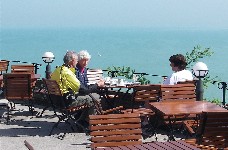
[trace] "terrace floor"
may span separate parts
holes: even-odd
[[[15,149],[25,150],[28,148],[24,144],[25,140],[36,149],[40,149],[51,150],[53,149],[58,150],[66,149],[71,150],[80,149],[78,150],[91,149],[86,146],[90,143],[89,139],[90,137],[83,133],[72,132],[68,124],[62,123],[56,128],[54,130],[53,135],[50,136],[48,135],[51,129],[55,122],[57,122],[58,118],[53,116],[53,111],[49,110],[45,111],[42,117],[39,118],[35,116],[31,116],[31,114],[28,110],[28,107],[20,104],[16,104],[16,108],[15,111],[12,111],[10,117],[10,121],[8,125],[5,122],[4,117],[0,118],[1,119],[0,128],[0,149],[8,150]],[[163,130],[158,130],[157,136],[159,141],[167,141],[168,137]],[[39,105],[35,105],[35,111],[41,112],[44,106]],[[174,135],[177,140],[185,137],[179,132]],[[156,141],[154,136],[150,137],[142,141],[147,142]],[[5,110],[1,108],[0,111],[1,115],[3,115]],[[64,137],[64,131],[66,134]]]

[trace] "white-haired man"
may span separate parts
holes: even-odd
[[[91,55],[85,50],[81,50],[78,54],[78,62],[76,66],[76,75],[80,82],[81,83],[80,88],[80,93],[88,94],[91,93],[97,93],[99,92],[99,88],[97,87],[101,86],[104,86],[104,81],[102,80],[98,81],[96,84],[90,85],[88,84],[87,69],[88,68],[86,68],[91,58]]]

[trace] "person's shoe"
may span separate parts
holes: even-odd
[[[79,124],[82,126],[81,129],[82,127],[85,132],[86,130],[89,131],[89,123],[88,122],[83,120],[79,120],[78,123]]]
[[[81,116],[82,112],[80,111],[78,111],[74,116],[74,117],[77,121]]]

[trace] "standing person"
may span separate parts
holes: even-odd
[[[99,88],[100,86],[104,86],[104,82],[103,80],[99,80],[97,83],[90,85],[88,84],[87,69],[88,68],[86,68],[91,58],[91,55],[85,50],[81,50],[78,54],[78,62],[76,66],[76,75],[79,80],[81,84],[80,88],[80,92],[83,93],[88,94],[88,92],[91,93],[97,93],[99,92]]]
[[[172,73],[172,75],[167,78],[163,83],[163,84],[167,84],[172,85],[177,84],[179,82],[187,81],[191,81],[193,80],[193,76],[192,73],[188,70],[186,70],[187,63],[185,57],[181,54],[175,54],[177,55],[173,55],[169,58],[171,69],[172,67],[172,71],[174,71],[174,73]]]
[[[88,95],[83,94],[85,93],[80,93],[80,81],[76,78],[75,73],[75,68],[78,61],[78,57],[76,52],[72,51],[67,51],[63,59],[64,63],[62,66],[56,68],[52,74],[51,77],[51,79],[56,80],[64,97],[66,102],[68,106],[76,106],[85,105],[89,106],[89,108],[81,114],[81,120],[78,122],[80,123],[86,127],[88,127],[88,117],[89,115],[94,113],[94,104],[91,97]],[[73,95],[75,96],[68,96],[70,95],[74,94]]]

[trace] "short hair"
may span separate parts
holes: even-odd
[[[174,66],[180,68],[178,69],[182,70],[186,69],[187,63],[185,57],[181,54],[175,54],[177,55],[172,55],[169,59],[170,62],[174,64]]]
[[[91,55],[86,51],[88,50],[81,50],[78,54],[78,60],[85,59],[91,60],[89,59],[91,59]]]
[[[64,56],[63,60],[64,64],[67,64],[76,57],[74,56],[77,56],[77,53],[73,51],[67,51],[65,55]]]

